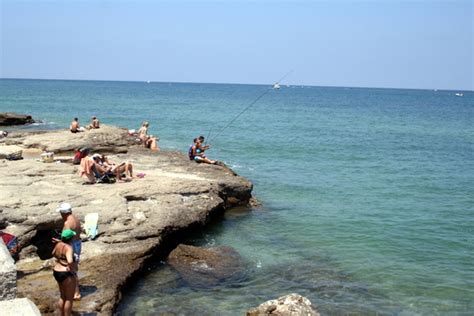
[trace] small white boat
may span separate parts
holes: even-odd
[[[280,85],[278,82],[273,85],[273,89],[280,89]]]
[[[463,93],[455,93],[456,96],[462,97],[463,95]]]

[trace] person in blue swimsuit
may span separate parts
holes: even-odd
[[[201,141],[198,137],[195,141],[194,145],[192,146],[191,151],[190,158],[199,163],[217,164],[216,163],[216,161],[208,159],[205,155],[204,152],[208,147],[203,146]]]

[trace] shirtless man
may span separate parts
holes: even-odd
[[[74,265],[75,271],[77,274],[81,251],[81,241],[80,237],[81,229],[80,221],[72,214],[72,206],[68,203],[61,203],[57,211],[60,213],[63,220],[64,221],[62,231],[70,229],[76,233],[72,239],[71,245],[72,245],[75,260]],[[79,289],[79,281],[76,273],[76,287],[74,296],[74,300],[80,300],[81,296]],[[60,240],[53,240],[57,242]]]
[[[71,123],[70,127],[70,131],[73,133],[83,132],[84,130],[84,128],[79,125],[78,119],[76,116]]]

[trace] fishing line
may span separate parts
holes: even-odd
[[[273,89],[267,89],[261,94],[252,102],[239,113],[225,126],[220,130],[219,129],[218,133],[211,139],[214,140],[238,118],[245,112],[253,105],[256,103],[264,96],[270,91]],[[291,73],[294,71],[292,70],[291,70],[278,80],[275,84],[278,84]],[[209,143],[211,142],[209,139]]]

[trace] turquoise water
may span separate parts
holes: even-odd
[[[240,174],[252,180],[255,186],[254,194],[265,206],[251,211],[236,210],[227,213],[224,220],[189,238],[188,242],[200,245],[228,245],[238,250],[247,264],[245,278],[207,288],[197,288],[187,284],[165,264],[160,263],[129,291],[119,309],[120,314],[150,315],[167,312],[188,315],[243,315],[246,309],[269,299],[293,292],[307,296],[324,315],[367,314],[398,315],[472,315],[474,305],[474,92],[465,92],[461,98],[452,91],[310,87],[291,86],[267,93],[263,98],[213,141],[209,157],[224,161]],[[0,80],[0,110],[32,114],[46,123],[32,128],[51,128],[66,127],[75,115],[85,124],[93,114],[103,122],[136,129],[143,120],[150,120],[152,133],[161,136],[160,147],[185,152],[193,137],[199,135],[212,136],[268,87],[253,85],[232,85],[117,82],[22,80]]]

